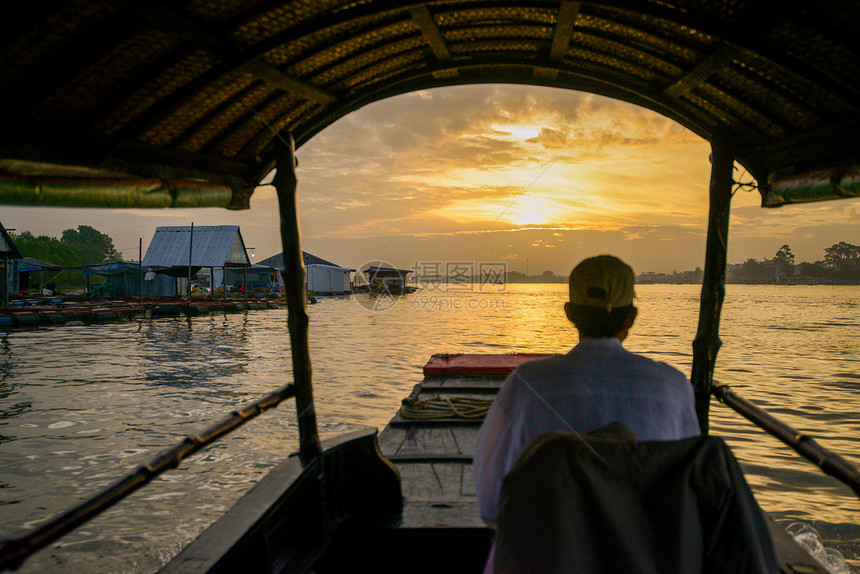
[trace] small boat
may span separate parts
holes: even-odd
[[[73,3],[18,3],[3,9],[3,127],[0,142],[0,204],[88,207],[223,207],[247,210],[253,190],[274,167],[280,209],[294,381],[175,446],[103,492],[26,535],[5,540],[0,548],[0,568],[16,568],[27,557],[234,429],[288,399],[297,400],[300,451],[277,468],[163,569],[167,572],[480,572],[490,547],[491,532],[478,518],[468,476],[477,416],[416,416],[415,406],[439,395],[461,412],[481,411],[511,367],[497,356],[434,372],[438,357],[386,429],[355,432],[321,443],[317,432],[311,379],[306,290],[296,203],[295,148],[352,110],[387,97],[433,87],[486,82],[529,84],[587,91],[640,105],[674,120],[711,143],[710,205],[699,323],[691,376],[701,428],[707,433],[711,400],[721,400],[860,493],[860,475],[854,467],[713,381],[725,280],[730,204],[734,191],[752,184],[735,180],[736,160],[755,178],[765,208],[860,196],[860,69],[855,39],[860,10],[858,3],[821,1],[785,8],[753,0],[664,2],[645,1],[379,2],[222,1],[217,4],[80,0]],[[772,534],[784,574],[825,572],[794,540],[772,524]]]
[[[521,363],[549,356],[536,354],[440,355],[433,355],[424,368],[425,379],[416,386],[382,432],[359,431],[325,443],[318,463],[304,468],[297,456],[281,464],[161,570],[160,574],[189,574],[193,572],[233,572],[249,567],[254,571],[269,571],[273,564],[282,572],[346,572],[353,571],[431,573],[444,572],[481,573],[493,539],[493,531],[481,520],[471,474],[473,448],[482,418],[508,374]],[[781,570],[787,573],[822,573],[827,572],[783,528],[767,520]]]

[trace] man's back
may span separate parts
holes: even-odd
[[[692,387],[686,377],[674,368],[628,352],[616,337],[604,338],[587,338],[565,355],[524,364],[511,375],[501,389],[481,429],[475,447],[473,473],[482,516],[486,522],[494,522],[502,479],[527,443],[538,435],[558,430],[572,430],[584,434],[615,422],[626,424],[642,441],[683,439],[699,435],[700,430],[695,411]]]
[[[585,339],[565,355],[524,364],[511,379],[511,389],[516,395],[512,402],[524,417],[523,423],[537,434],[559,429],[566,430],[566,423],[579,433],[587,433],[613,422],[621,422],[633,430],[640,441],[673,440],[699,435],[700,431],[693,407],[694,401],[693,389],[686,376],[673,367],[627,351],[616,337],[596,339]],[[553,407],[564,421],[549,409],[544,401]]]
[[[522,365],[506,380],[479,432],[474,450],[473,477],[482,518],[491,525],[495,522],[502,479],[512,467],[523,448],[536,436],[558,430],[585,434],[615,422],[624,424],[642,441],[668,441],[698,436],[700,432],[692,387],[686,377],[674,368],[628,352],[622,346],[639,312],[635,306],[635,274],[630,266],[612,255],[600,255],[583,260],[571,272],[569,279],[569,300],[564,306],[565,313],[578,332],[580,343],[566,355]],[[492,552],[486,567],[491,572],[493,561]]]

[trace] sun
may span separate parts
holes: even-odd
[[[516,125],[496,125],[492,126],[492,129],[498,132],[510,134],[511,138],[517,141],[526,141],[538,136],[541,128],[539,126],[518,124]]]
[[[531,209],[517,209],[514,207],[505,214],[505,218],[515,224],[520,226],[529,225],[542,225],[548,223],[552,216],[552,212],[549,208]]]

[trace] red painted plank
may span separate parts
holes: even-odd
[[[424,367],[424,376],[439,375],[504,375],[510,373],[521,364],[530,361],[550,357],[554,354],[536,353],[513,353],[509,354],[434,354]]]

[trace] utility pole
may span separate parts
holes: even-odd
[[[143,289],[144,281],[143,283],[142,262],[142,238],[139,238],[139,268],[138,272],[139,280],[139,303],[142,308],[143,305]]]
[[[192,221],[191,226],[189,241],[189,248],[188,269],[187,280],[188,278],[187,289],[187,298],[190,306],[191,300],[191,280],[192,272],[191,267],[192,263],[193,235],[194,224]]]

